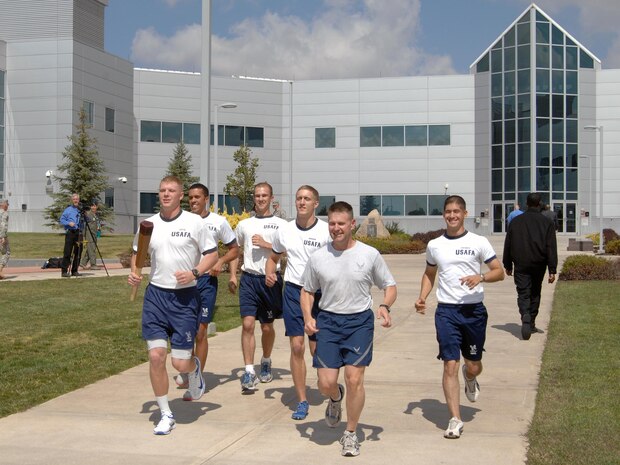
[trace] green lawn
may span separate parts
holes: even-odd
[[[544,351],[535,413],[528,436],[530,446],[527,465],[554,465],[558,464],[583,465],[610,465],[619,463],[620,449],[614,433],[620,429],[620,403],[618,386],[620,378],[620,283],[616,281],[598,281],[574,282],[559,282],[556,288],[546,347]]]
[[[64,233],[13,233],[9,232],[9,237],[12,257],[23,259],[46,259],[50,257],[62,256],[64,245]],[[131,247],[133,239],[133,235],[110,234],[104,234],[98,241],[99,250],[104,258],[116,258],[119,253],[128,251]]]
[[[144,285],[134,302],[129,302],[130,289],[126,282],[126,277],[98,278],[62,280],[46,280],[33,282],[3,282],[1,287],[2,303],[0,314],[0,339],[2,343],[0,354],[0,417],[18,412],[147,361],[145,345],[141,337],[141,308]],[[239,325],[238,297],[228,294],[226,283],[228,276],[224,275],[219,279],[223,285],[219,289],[217,311],[214,318],[218,331],[224,331]]]

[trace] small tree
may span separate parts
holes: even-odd
[[[256,183],[256,172],[259,166],[259,159],[251,157],[251,149],[243,145],[233,154],[233,159],[237,164],[235,171],[230,175],[228,175],[224,190],[227,195],[237,198],[243,211],[248,211],[252,209],[253,203],[254,186]]]
[[[95,138],[90,136],[88,132],[89,126],[86,121],[86,114],[83,108],[79,111],[79,123],[75,125],[76,133],[66,137],[71,141],[62,153],[63,161],[57,168],[59,175],[53,174],[53,180],[59,184],[59,190],[51,195],[53,203],[45,209],[45,218],[49,221],[45,224],[54,228],[60,228],[59,220],[64,210],[70,203],[70,198],[73,193],[78,193],[85,206],[89,206],[92,201],[99,201],[102,193],[110,186],[103,161],[99,156]],[[107,229],[113,229],[114,212],[100,201],[98,211],[98,215]]]
[[[193,176],[192,173],[193,169],[191,161],[191,156],[186,146],[182,140],[175,147],[167,169],[166,176],[171,175],[176,176],[183,182],[183,192],[187,194],[190,186],[199,181],[199,177]],[[184,210],[189,210],[189,201],[186,194],[181,203],[181,208]]]

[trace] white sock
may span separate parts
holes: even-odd
[[[267,362],[267,363],[271,363],[271,358],[269,357],[262,357],[261,360],[261,364]]]
[[[246,372],[250,373],[255,374],[255,372],[254,365],[252,364],[248,365],[246,365],[245,370]]]
[[[159,407],[161,411],[162,415],[165,414],[172,416],[172,414],[168,401],[168,397],[169,396],[165,395],[164,396],[160,396],[156,397],[156,400]]]

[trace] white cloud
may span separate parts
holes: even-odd
[[[321,15],[306,21],[296,16],[284,16],[270,11],[258,18],[244,19],[232,28],[230,37],[212,37],[212,66],[214,75],[246,75],[287,79],[302,79],[447,74],[455,72],[450,56],[429,54],[415,45],[419,29],[420,0],[392,0],[388,3],[380,0],[325,0]],[[181,30],[171,37],[163,37],[153,29],[140,30],[135,36],[132,47],[132,59],[147,66],[191,70],[200,70],[200,26],[192,25]]]

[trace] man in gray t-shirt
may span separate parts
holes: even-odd
[[[329,397],[325,418],[327,425],[333,428],[340,422],[342,411],[341,406],[345,390],[338,382],[340,368],[344,367],[345,383],[348,391],[347,408],[347,427],[341,440],[343,456],[355,456],[359,454],[359,444],[355,431],[366,399],[363,383],[365,367],[372,361],[372,344],[374,332],[374,315],[372,309],[373,304],[370,291],[373,284],[384,291],[383,302],[377,307],[376,318],[382,320],[382,326],[391,327],[390,307],[396,299],[397,293],[396,284],[385,262],[377,250],[353,239],[353,232],[355,225],[351,205],[345,202],[336,202],[328,209],[328,226],[332,241],[310,256],[302,278],[303,286],[300,299],[303,313],[306,333],[310,335],[317,333],[317,345],[313,360],[313,366],[318,369],[318,386],[321,393]],[[314,295],[320,288],[322,295],[319,304],[320,310],[315,320],[311,312],[314,301]]]

